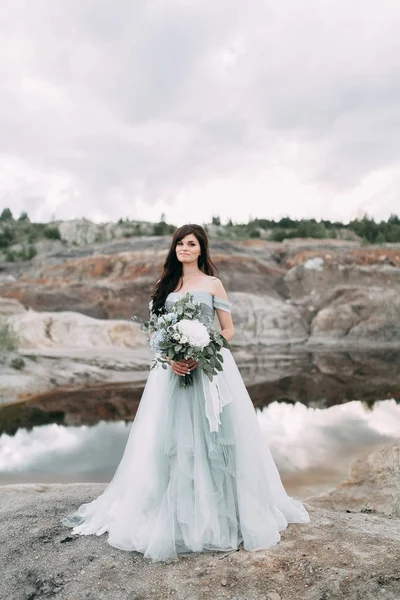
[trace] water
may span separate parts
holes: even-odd
[[[252,382],[248,389],[256,408],[258,417],[288,492],[301,498],[330,489],[346,476],[349,463],[362,452],[400,439],[400,352],[307,352],[285,353],[281,351],[252,354],[236,351],[235,357],[246,382]],[[109,482],[123,453],[134,415],[137,409],[143,387],[122,385],[92,387],[72,393],[47,395],[29,402],[0,407],[0,484],[31,483]]]

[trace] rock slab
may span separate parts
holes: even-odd
[[[59,523],[59,518],[81,503],[93,499],[105,488],[103,484],[54,485],[35,485],[0,486],[0,557],[2,568],[0,583],[0,597],[9,600],[32,600],[36,598],[46,598],[101,600],[164,600],[170,598],[182,600],[268,600],[398,600],[400,596],[400,517],[388,514],[389,503],[382,504],[383,510],[370,511],[359,503],[358,508],[346,508],[343,489],[338,502],[333,491],[330,503],[325,495],[323,507],[317,497],[304,500],[312,521],[307,524],[291,524],[281,534],[280,543],[265,551],[248,552],[240,548],[229,553],[203,553],[182,557],[177,561],[153,563],[138,553],[120,551],[109,545],[106,536],[70,536],[70,530]],[[373,483],[382,485],[382,472],[389,488],[398,476],[396,469],[387,468],[398,454],[399,445],[393,444],[384,454],[384,459],[377,460],[376,452],[360,459],[370,474],[365,493]],[[363,483],[361,478],[352,484],[358,486],[361,498]],[[358,460],[356,472],[363,468]]]

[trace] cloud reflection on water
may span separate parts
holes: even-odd
[[[400,405],[393,400],[384,400],[376,403],[371,411],[360,402],[355,401],[325,409],[309,408],[299,403],[289,404],[274,402],[257,413],[260,424],[267,437],[273,455],[281,473],[288,475],[311,469],[332,471],[352,455],[367,447],[399,440],[400,424]],[[30,430],[20,428],[13,437],[4,433],[0,438],[0,483],[55,482],[109,482],[123,453],[132,423],[101,421],[95,425],[66,426],[53,424],[35,427]]]

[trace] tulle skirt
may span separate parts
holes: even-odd
[[[278,543],[281,531],[290,523],[306,523],[310,521],[309,514],[301,502],[287,495],[250,398],[230,350],[223,348],[224,368],[211,382],[200,369],[193,370],[193,386],[181,389],[178,378],[168,366],[167,370],[160,367],[151,370],[134,420],[122,458],[111,481],[100,496],[60,519],[62,524],[73,528],[72,533],[83,535],[108,533],[108,543],[121,550],[139,552],[154,562],[178,559],[179,555],[210,551],[227,551],[235,549],[243,542],[243,549],[251,551],[265,549]]]

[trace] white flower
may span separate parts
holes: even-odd
[[[179,333],[175,333],[173,336],[173,339],[179,341],[181,336],[180,335]]]
[[[150,341],[150,345],[153,351],[153,352],[158,353],[159,351],[159,346],[160,342],[164,341],[164,333],[161,329],[161,331],[156,331],[153,335]]]
[[[183,319],[176,324],[176,328],[182,335],[181,339],[182,343],[189,343],[190,346],[202,349],[210,343],[210,337],[206,327],[203,323],[196,319]],[[185,342],[182,340],[185,338]]]

